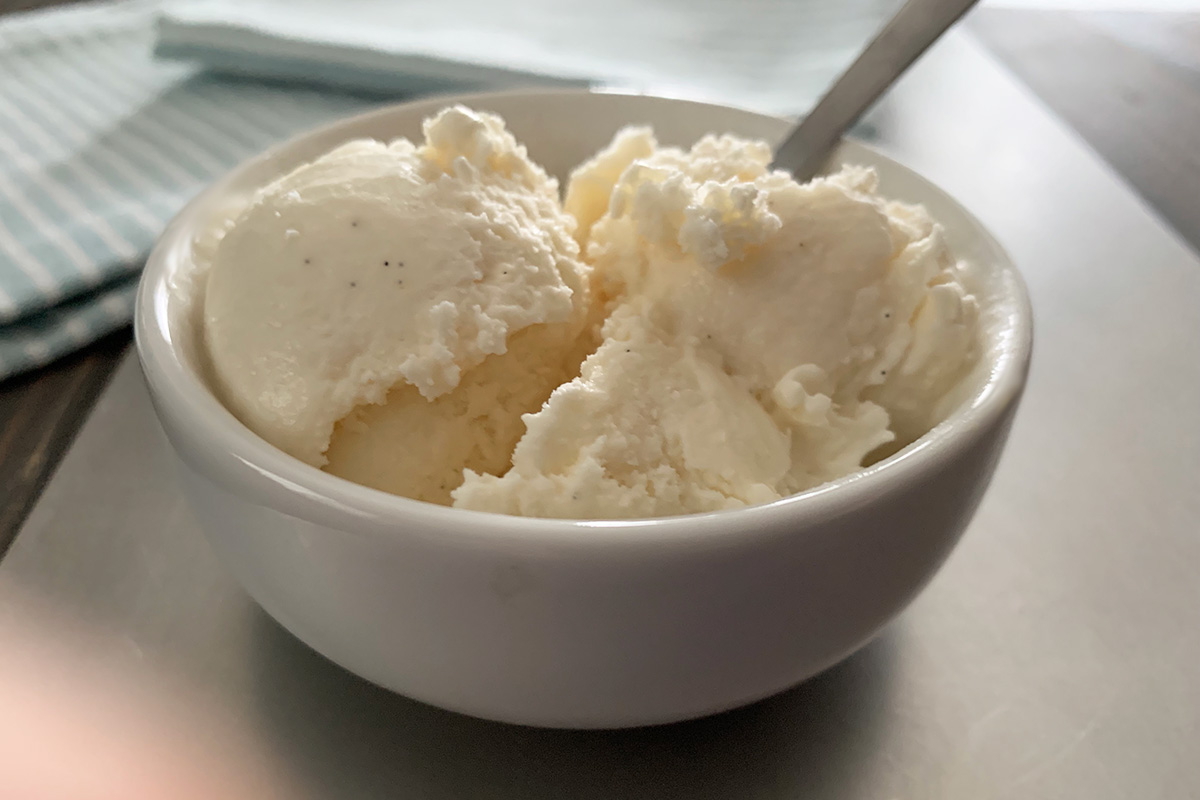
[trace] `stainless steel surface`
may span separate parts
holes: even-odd
[[[1200,491],[1200,264],[1099,161],[968,38],[951,33],[902,81],[872,120],[884,148],[946,187],[991,226],[1025,272],[1038,316],[1038,342],[1029,387],[1005,458],[966,538],[934,583],[881,639],[832,671],[780,697],[720,717],[664,728],[605,734],[540,731],[486,723],[434,710],[366,685],[303,648],[257,610],[215,560],[184,511],[135,363],[125,363],[0,568],[0,609],[72,641],[81,656],[99,650],[172,687],[178,726],[219,713],[240,758],[274,772],[281,798],[793,798],[841,800],[1047,798],[1115,800],[1200,797],[1200,686],[1195,679],[1200,657]]]
[[[777,148],[772,167],[789,171],[799,182],[808,181],[819,173],[833,147],[864,113],[946,30],[975,4],[978,0],[907,0],[806,116]]]

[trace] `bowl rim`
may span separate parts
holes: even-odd
[[[720,104],[633,93],[563,88],[495,91],[429,96],[381,107],[301,132],[239,164],[193,198],[166,226],[147,259],[137,291],[134,316],[135,346],[158,414],[181,424],[164,425],[180,458],[230,489],[257,503],[345,534],[416,532],[468,542],[500,542],[511,540],[548,545],[581,544],[592,546],[640,544],[649,547],[735,535],[742,539],[749,531],[795,530],[797,522],[811,523],[840,516],[880,496],[903,489],[967,448],[997,425],[1022,394],[1032,353],[1033,317],[1027,287],[1006,251],[972,213],[947,192],[896,160],[861,142],[852,143],[919,182],[925,191],[952,205],[975,229],[974,233],[999,260],[988,268],[1004,273],[1006,314],[1001,347],[983,386],[958,406],[945,420],[898,452],[866,468],[805,491],[761,505],[667,517],[626,519],[575,519],[527,517],[449,507],[398,496],[332,475],[284,453],[251,431],[227,409],[178,352],[170,330],[168,312],[179,251],[191,241],[201,208],[212,204],[238,176],[310,140],[420,107],[436,108],[454,103],[485,105],[492,100],[556,97],[616,96],[715,109],[729,109],[787,124],[785,119]]]

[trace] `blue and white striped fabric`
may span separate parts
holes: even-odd
[[[161,228],[188,198],[239,161],[300,130],[382,101],[344,93],[322,92],[243,81],[222,81],[198,72],[198,67],[154,60],[152,53],[157,2],[130,2],[94,4],[0,18],[0,379],[42,365],[126,324],[130,320],[137,270]]]

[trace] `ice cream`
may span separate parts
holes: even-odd
[[[874,172],[854,167],[804,186],[766,168],[771,154],[764,144],[728,137],[705,137],[688,152],[658,147],[648,130],[625,130],[607,150],[575,172],[565,205],[586,226],[587,257],[611,309],[599,349],[584,362],[580,377],[557,389],[539,412],[526,418],[527,431],[513,454],[513,467],[502,476],[470,474],[454,495],[456,505],[521,515],[567,517],[646,517],[722,509],[778,499],[852,472],[882,446],[914,440],[945,415],[940,401],[974,358],[977,312],[938,228],[923,210],[886,201],[878,195]]]
[[[575,221],[560,208],[557,183],[531,162],[498,118],[452,107],[426,123],[424,143],[352,141],[261,189],[215,247],[205,292],[204,333],[216,388],[232,411],[264,439],[301,460],[368,485],[412,497],[445,502],[467,466],[479,473],[506,470],[524,412],[537,410],[553,389],[574,375],[588,311],[588,272],[572,235]]]
[[[883,200],[872,171],[855,167],[803,186],[770,169],[767,145],[730,136],[706,136],[687,151],[659,146],[649,129],[628,129],[572,175],[565,198],[494,117],[455,107],[427,122],[425,144],[360,142],[344,146],[264,189],[216,248],[206,299],[205,330],[218,390],[242,421],[274,445],[342,477],[407,496],[473,509],[531,516],[613,518],[677,515],[768,502],[840,477],[919,437],[945,416],[978,348],[977,307],[937,225],[923,209]]]

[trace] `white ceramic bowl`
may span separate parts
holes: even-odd
[[[781,691],[836,663],[868,641],[915,596],[939,567],[967,524],[993,472],[1023,388],[1031,347],[1031,313],[1022,283],[1005,254],[978,222],[944,193],[907,169],[860,144],[844,144],[842,159],[876,166],[886,195],[925,203],[941,222],[956,253],[982,266],[990,316],[986,358],[977,389],[952,417],[907,449],[857,474],[770,505],[710,514],[642,521],[570,521],[517,518],[451,509],[396,497],[328,475],[276,450],[240,424],[207,389],[196,333],[200,281],[194,276],[193,240],[248,190],[352,137],[419,137],[421,121],[453,100],[501,113],[535,160],[560,177],[603,145],[625,123],[650,123],[665,143],[688,145],[707,131],[731,132],[775,141],[788,126],[784,121],[735,109],[660,98],[562,91],[437,98],[390,107],[305,134],[239,167],[191,203],[168,227],[148,261],[137,301],[137,346],[157,412],[181,465],[182,485],[209,540],[254,598],[286,628],[328,658],[375,683],[428,703],[486,718],[544,726],[615,727],[674,721],[728,709]]]

